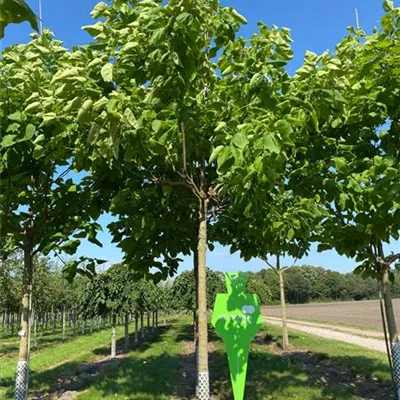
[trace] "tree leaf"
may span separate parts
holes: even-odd
[[[238,131],[233,137],[232,142],[234,146],[242,150],[245,148],[248,143],[248,140],[246,136],[242,131]]]
[[[33,29],[38,32],[39,31],[38,27],[37,18],[35,14],[32,10],[24,0],[1,0],[0,3],[0,39],[4,38],[4,30],[7,25],[11,23],[20,23],[26,21],[28,21]]]
[[[110,63],[108,63],[104,65],[101,70],[101,75],[104,81],[107,82],[112,82],[113,80],[113,65]]]

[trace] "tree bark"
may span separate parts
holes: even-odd
[[[286,308],[285,293],[283,271],[280,269],[278,269],[279,280],[280,290],[281,313],[282,323],[282,334],[283,342],[282,344],[283,350],[287,350],[287,349],[289,345],[288,334],[287,325]]]
[[[36,310],[34,309],[32,310],[34,325],[34,334],[33,332],[34,340],[34,348],[37,349],[37,319]]]
[[[136,312],[135,314],[135,343],[137,344],[139,342],[138,331],[138,322],[139,316]]]
[[[127,352],[129,348],[129,315],[127,312],[125,315],[125,322],[124,320],[125,328],[125,336],[124,351]]]
[[[207,236],[207,215],[208,201],[205,197],[200,200],[198,245],[197,247],[198,257],[198,314],[198,336],[197,359],[197,376],[196,395],[199,400],[209,400],[209,381],[208,358],[208,322],[207,305],[206,282],[206,258]]]
[[[116,355],[116,314],[113,314],[112,319],[112,328],[111,347],[111,357],[115,357]]]
[[[145,331],[144,328],[144,315],[142,311],[140,315],[141,325],[141,340],[144,340]]]
[[[65,310],[65,306],[63,306],[62,313],[62,340],[64,341],[66,338],[66,321]]]
[[[29,371],[29,356],[31,312],[32,281],[33,273],[33,251],[32,242],[28,231],[24,239],[24,265],[22,281],[22,308],[20,337],[19,356],[17,366],[17,371],[15,391],[15,399],[27,399],[28,395]]]
[[[194,350],[197,354],[198,338],[198,312],[199,306],[198,287],[198,251],[194,250],[193,262],[195,281],[195,291],[196,309],[194,310],[193,321],[194,327],[193,325],[194,343]]]
[[[53,304],[51,308],[52,324],[52,332],[55,333],[56,327],[56,315],[54,311],[54,307]]]

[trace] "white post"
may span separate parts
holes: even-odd
[[[41,0],[39,0],[39,33],[42,34],[43,30],[42,12],[42,5]]]

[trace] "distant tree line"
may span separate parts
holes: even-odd
[[[285,288],[286,299],[288,303],[296,304],[312,302],[333,301],[362,300],[374,299],[378,298],[378,288],[376,279],[370,278],[363,279],[361,276],[353,273],[342,273],[308,265],[289,268],[285,274],[286,283]],[[271,303],[279,303],[279,288],[278,277],[274,271],[270,269],[263,269],[255,274],[263,281],[268,288],[271,294]],[[392,292],[394,297],[400,297],[400,284],[399,279],[395,279],[395,282],[392,287]]]

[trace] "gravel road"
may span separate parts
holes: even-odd
[[[308,322],[289,320],[288,318],[288,329],[297,330],[317,336],[353,344],[373,350],[381,352],[386,352],[385,342],[381,333],[375,331],[361,330],[351,328],[343,327],[336,325],[321,324]],[[264,320],[268,323],[281,326],[281,318],[267,317],[264,316]]]

